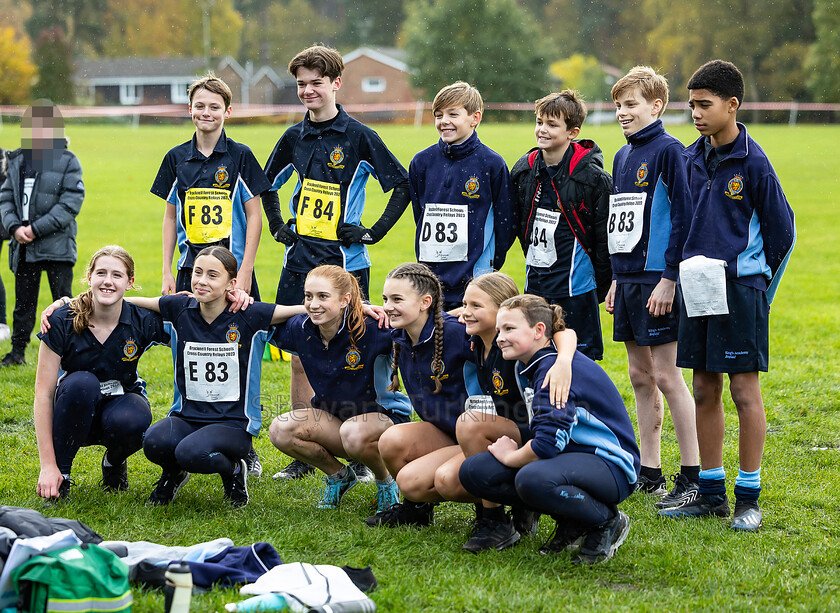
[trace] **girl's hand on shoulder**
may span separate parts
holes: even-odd
[[[240,310],[246,310],[248,306],[254,303],[254,298],[250,296],[247,292],[239,288],[236,288],[226,293],[226,299],[231,303],[229,310],[234,313]]]
[[[363,314],[377,320],[378,322],[378,327],[388,329],[390,326],[389,318],[385,312],[384,307],[367,303],[363,303]]]
[[[547,372],[541,388],[549,387],[549,399],[552,406],[562,408],[564,407],[569,395],[572,376],[572,366],[571,361],[560,355],[553,365]]]
[[[64,479],[56,465],[49,468],[42,468],[40,472],[36,490],[37,495],[43,498],[57,498],[59,494],[59,487]]]
[[[41,314],[40,323],[40,332],[45,335],[51,327],[48,318],[59,308],[69,303],[70,299],[69,297],[62,297],[47,306]]]

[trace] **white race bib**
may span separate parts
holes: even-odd
[[[561,218],[561,213],[544,209],[537,209],[534,220],[526,261],[526,265],[544,268],[552,266],[557,261],[557,255],[554,237],[559,222]]]
[[[720,315],[729,314],[726,289],[725,261],[698,255],[681,262],[679,268],[679,274],[684,303],[688,317]]]
[[[533,399],[535,395],[533,388],[527,387],[523,391],[523,399],[525,403],[527,411],[528,419],[529,425],[533,419]]]
[[[608,248],[610,254],[621,253],[630,253],[640,240],[642,233],[644,217],[644,210],[647,192],[610,195],[610,199],[608,223]]]
[[[109,396],[124,395],[124,389],[119,380],[109,380],[104,382],[99,382],[100,391],[103,396]]]
[[[487,395],[470,395],[465,402],[465,412],[473,411],[493,415],[497,415],[495,404],[491,396]]]
[[[186,342],[184,350],[184,374],[187,400],[207,402],[239,401],[240,394],[238,348],[238,343],[212,344]]]
[[[29,216],[30,212],[31,199],[35,181],[34,177],[24,179],[22,198],[22,221],[31,221]]]
[[[420,228],[419,251],[419,262],[448,262],[467,261],[468,251],[468,205],[433,204],[426,205]]]

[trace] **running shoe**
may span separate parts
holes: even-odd
[[[617,550],[625,540],[629,532],[630,519],[623,511],[619,511],[616,516],[588,533],[582,542],[580,550],[571,562],[577,564],[595,564],[611,559]]]
[[[302,478],[315,471],[314,467],[300,460],[295,459],[280,471],[273,475],[273,479],[278,480],[292,480]]]
[[[190,473],[183,471],[173,474],[164,471],[150,495],[146,504],[154,506],[167,505],[172,501],[179,490],[187,483],[190,478]]]
[[[320,500],[316,506],[321,509],[334,509],[339,507],[341,501],[345,494],[359,482],[353,469],[349,465],[346,469],[347,474],[342,478],[331,476],[324,477],[325,486]]]

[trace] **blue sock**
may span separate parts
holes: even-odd
[[[725,495],[726,491],[725,480],[725,472],[722,466],[714,469],[702,470],[699,473],[699,493],[703,495]]]
[[[748,472],[741,470],[736,478],[734,493],[737,500],[754,502],[758,500],[761,489],[761,481],[760,476],[761,468],[752,472]]]

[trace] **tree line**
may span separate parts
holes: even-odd
[[[244,63],[269,64],[281,73],[292,54],[313,42],[323,42],[345,52],[361,45],[404,48],[416,87],[431,93],[458,78],[477,85],[487,101],[529,101],[553,87],[578,87],[588,100],[608,100],[611,74],[644,62],[665,72],[677,99],[694,68],[715,57],[731,60],[741,68],[747,85],[746,100],[840,102],[840,0],[711,0],[701,3],[677,3],[665,0],[0,0],[0,103],[22,103],[39,96],[65,103],[73,101],[72,77],[74,60],[84,57],[161,57],[202,56],[208,50],[213,57],[229,55]]]

